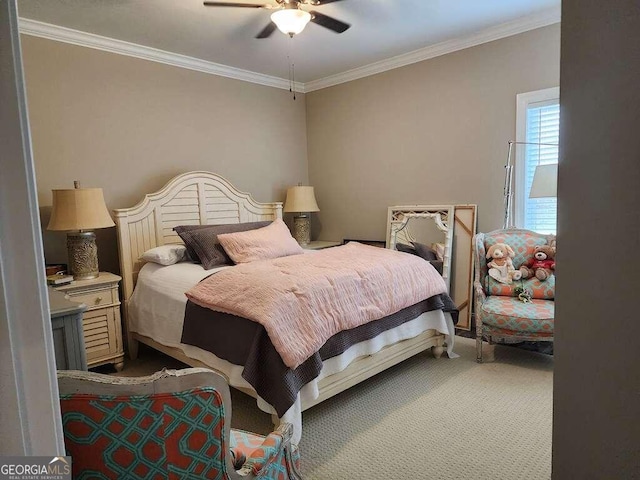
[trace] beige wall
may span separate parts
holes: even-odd
[[[286,187],[306,181],[315,186],[321,212],[314,216],[314,237],[335,240],[344,238],[385,239],[387,206],[411,203],[478,203],[480,229],[486,231],[502,225],[502,187],[507,141],[515,137],[515,94],[559,85],[559,26],[555,25],[315,92],[292,99],[289,92],[123,56],[28,36],[22,37],[35,162],[43,224],[48,222],[52,188],[69,188],[76,179],[86,186],[102,186],[109,208],[131,207],[147,192],[157,189],[177,173],[197,169],[218,172],[260,201],[283,200]],[[118,270],[115,229],[98,231],[101,267],[114,271]],[[63,232],[43,232],[47,262],[66,262]]]
[[[558,275],[556,295],[553,443],[553,480],[640,479],[640,328],[638,304],[640,253],[640,126],[640,6],[637,0],[618,0],[612,10],[610,3],[563,0],[561,87],[561,154],[558,177]],[[609,255],[595,254],[593,244],[606,237],[622,255],[621,261],[612,261]]]
[[[147,61],[23,35],[22,43],[39,199],[44,225],[48,222],[52,188],[72,188],[73,180],[80,180],[83,186],[103,187],[108,208],[128,207],[138,202],[144,194],[159,188],[175,175],[190,170],[207,170],[223,175],[241,190],[250,192],[259,201],[283,201],[287,187],[307,180],[305,96],[301,94],[295,102],[288,91],[267,87]],[[98,231],[100,266],[105,270],[118,271],[115,228]],[[46,262],[66,262],[65,233],[44,231]]]
[[[402,204],[478,203],[479,207],[479,230],[486,231],[501,227],[502,219],[504,165],[507,154],[507,142],[515,137],[516,94],[559,85],[559,25],[554,25],[315,92],[307,93],[307,132],[310,183],[315,186],[321,211],[315,220],[316,235],[323,239],[338,240],[344,238],[385,239],[387,206]]]

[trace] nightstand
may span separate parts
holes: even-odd
[[[342,245],[342,242],[330,241],[313,241],[305,245],[301,245],[303,249],[310,250],[318,250],[337,246]]]
[[[56,365],[57,370],[87,370],[86,354],[83,333],[82,316],[86,308],[85,304],[69,301],[63,292],[56,291],[49,286],[49,300]]]
[[[87,280],[79,280],[63,286],[54,287],[56,291],[64,292],[69,300],[85,304],[87,308],[82,319],[87,364],[89,368],[109,363],[113,363],[117,372],[123,368],[124,353],[120,315],[120,302],[118,288],[121,277],[107,272],[100,272],[98,278]]]

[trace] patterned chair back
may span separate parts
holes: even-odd
[[[297,448],[291,444],[293,425],[284,422],[266,437],[231,429],[231,398],[226,378],[210,369],[186,368],[178,370],[163,370],[152,375],[140,377],[119,377],[83,371],[57,371],[66,453],[72,456],[73,479],[164,479],[178,480],[190,478],[226,480],[299,480],[300,457]]]
[[[223,397],[214,387],[200,387],[181,392],[140,395],[109,395],[73,394],[61,396],[61,409],[67,454],[72,456],[73,479],[117,478],[122,479],[153,479],[157,478],[180,479],[186,478],[227,479],[227,465],[225,456],[228,451],[228,427],[225,423]]]

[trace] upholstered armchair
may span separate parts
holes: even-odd
[[[266,437],[230,428],[231,408],[229,389],[224,377],[210,370],[201,368],[189,368],[182,370],[164,370],[151,376],[134,378],[117,377],[81,371],[58,371],[58,377],[66,454],[72,456],[73,479],[189,479],[301,479],[298,473],[299,457],[297,449],[289,444],[293,426],[285,423]]]
[[[474,237],[475,277],[474,286],[476,298],[475,307],[477,361],[482,363],[482,347],[483,339],[487,339],[490,344],[496,341],[507,343],[514,343],[524,341],[553,341],[554,323],[555,274],[543,281],[534,277],[523,280],[515,280],[510,284],[501,283],[488,275],[486,252],[495,243],[505,243],[513,249],[515,255],[512,260],[514,268],[518,269],[528,260],[532,258],[535,247],[539,245],[550,245],[555,242],[555,236],[538,234],[532,231],[520,229],[507,229],[478,234]],[[516,287],[523,287],[532,297],[530,302],[523,302],[516,293]]]

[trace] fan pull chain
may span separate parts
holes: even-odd
[[[291,66],[292,76],[291,74],[292,79],[292,83],[293,89],[292,87],[293,93],[293,99],[296,100],[295,80],[295,63],[292,63]]]
[[[287,57],[289,66],[288,64],[289,73],[288,71],[289,81],[289,91],[293,93],[293,99],[296,100],[295,81],[295,65],[291,60],[289,56]]]
[[[293,36],[291,36],[291,40],[289,44],[289,53],[288,57],[289,77],[290,92],[293,93],[293,99],[296,100],[295,81],[295,63],[293,59],[294,48],[293,40]]]

